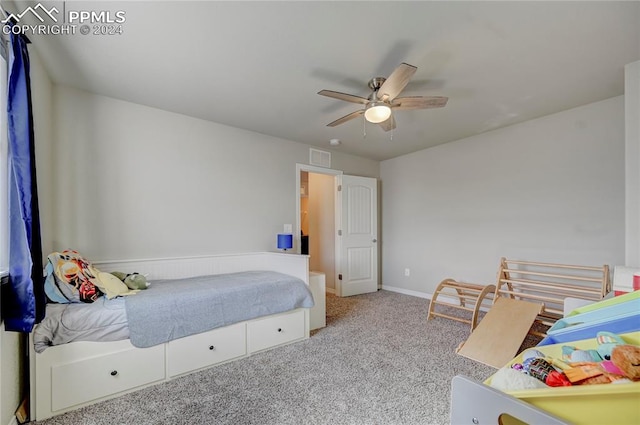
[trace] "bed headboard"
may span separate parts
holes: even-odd
[[[149,281],[156,279],[171,279],[204,275],[228,273],[255,270],[264,270],[275,271],[291,275],[301,279],[308,284],[309,280],[308,256],[304,255],[280,253],[276,252],[255,252],[253,253],[229,254],[173,258],[126,260],[93,261],[93,265],[104,272],[118,271],[129,273],[135,272],[147,275]]]

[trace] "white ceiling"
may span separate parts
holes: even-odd
[[[640,1],[497,2],[475,1],[407,1],[245,2],[197,1],[89,2],[47,2],[71,10],[126,12],[122,35],[36,35],[30,36],[54,82],[120,99],[330,149],[328,139],[339,138],[343,144],[334,149],[379,161],[607,98],[623,94],[625,64],[640,60]],[[365,138],[362,118],[331,129],[325,124],[360,108],[356,105],[317,95],[322,88],[368,97],[367,81],[374,76],[386,76],[403,61],[419,68],[402,95],[449,96],[446,108],[396,112],[397,129],[391,135],[368,123]],[[14,7],[21,10],[25,3],[17,2]]]

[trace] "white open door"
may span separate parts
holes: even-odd
[[[377,181],[373,178],[354,176],[342,175],[336,177],[337,188],[336,221],[337,234],[336,245],[336,293],[340,296],[348,296],[377,291],[378,287],[377,200]]]

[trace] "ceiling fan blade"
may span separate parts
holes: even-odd
[[[404,110],[421,109],[438,108],[446,106],[448,99],[447,97],[437,96],[411,96],[409,97],[402,97],[394,99],[392,103],[392,108],[396,110]]]
[[[380,101],[393,100],[405,87],[418,68],[417,67],[404,63],[403,63],[395,69],[382,85],[378,91],[377,97]]]
[[[386,132],[392,130],[396,128],[396,124],[393,113],[391,114],[389,118],[383,122],[379,123],[380,127]]]
[[[329,127],[334,127],[348,121],[353,119],[356,118],[364,113],[364,108],[363,110],[359,110],[351,113],[340,118],[326,125]]]
[[[361,97],[344,93],[328,90],[322,90],[317,94],[321,95],[341,100],[354,103],[364,104],[368,103],[368,99]]]

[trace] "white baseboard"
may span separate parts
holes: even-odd
[[[402,288],[384,285],[383,284],[382,289],[403,294],[431,300],[434,294],[410,290]],[[438,297],[438,301],[450,304],[457,305],[459,304],[459,300],[454,297],[443,295],[442,294]]]
[[[433,294],[416,291],[406,289],[392,286],[385,285],[383,284],[381,289],[390,291],[421,298],[431,299]]]

